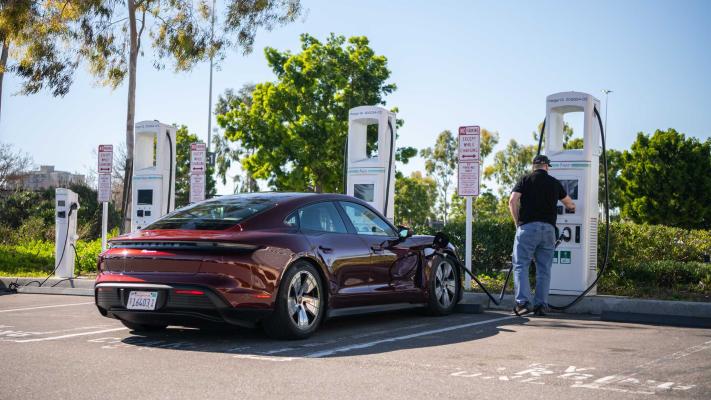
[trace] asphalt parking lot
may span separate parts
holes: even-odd
[[[457,314],[446,317],[426,317],[413,310],[329,320],[313,338],[303,341],[274,341],[257,330],[235,329],[200,330],[172,327],[162,333],[135,335],[117,321],[100,317],[90,297],[17,294],[0,296],[0,399],[127,399],[324,398],[353,399],[376,398],[399,399],[427,398],[544,399],[607,399],[652,398],[711,399],[711,330],[602,322],[596,319],[565,316],[518,318],[505,313]]]

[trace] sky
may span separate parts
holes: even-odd
[[[228,88],[240,88],[243,84],[276,80],[265,61],[263,47],[299,51],[299,35],[305,32],[323,40],[331,33],[347,36],[367,36],[375,53],[386,56],[397,90],[386,98],[388,108],[396,106],[405,124],[399,131],[398,146],[413,146],[419,149],[432,146],[441,130],[455,131],[459,125],[477,125],[500,133],[499,151],[511,139],[533,145],[531,133],[545,116],[545,97],[553,93],[573,90],[589,93],[605,102],[604,89],[610,89],[607,138],[608,148],[628,149],[639,131],[650,134],[657,129],[671,128],[702,140],[711,137],[711,2],[707,1],[432,1],[302,0],[306,13],[296,22],[269,32],[259,31],[253,53],[247,56],[231,50],[214,75],[214,98]],[[30,96],[11,95],[19,90],[20,82],[11,74],[5,76],[0,124],[0,142],[9,143],[30,154],[36,165],[55,165],[57,169],[87,174],[96,168],[95,148],[100,144],[118,144],[125,140],[126,84],[113,91],[96,83],[85,68],[79,67],[70,93],[59,99],[46,92]],[[152,50],[139,60],[135,121],[152,120],[186,125],[206,142],[207,138],[209,65],[205,62],[186,74],[153,69]],[[418,157],[406,165],[396,166],[406,174],[424,168],[424,161]],[[218,186],[218,194],[231,193],[233,185]],[[574,130],[580,125],[579,119],[571,118]]]

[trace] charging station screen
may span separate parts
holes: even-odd
[[[149,205],[153,204],[153,190],[148,189],[144,190],[138,190],[137,203],[140,204],[145,205]]]
[[[374,184],[354,184],[354,197],[362,200],[368,202],[374,202]]]
[[[561,183],[570,197],[574,200],[578,200],[578,180],[560,180]]]

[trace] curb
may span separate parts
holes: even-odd
[[[17,293],[36,294],[69,295],[89,296],[94,297],[94,278],[73,278],[67,279],[51,278],[46,281],[42,287],[38,286],[45,278],[28,278],[2,277],[0,280],[0,291],[7,290],[10,285],[14,283],[19,285]]]
[[[682,317],[701,318],[711,319],[711,303],[697,302],[638,299],[618,296],[593,295],[584,297],[580,302],[564,313],[600,315],[604,313],[627,313]],[[485,308],[510,311],[514,301],[512,295],[506,295],[500,306],[492,303],[485,293],[464,292],[463,303],[480,304]],[[574,300],[575,296],[550,295],[549,300],[551,304],[561,305],[566,304]]]

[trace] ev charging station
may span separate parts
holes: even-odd
[[[395,170],[395,159],[396,115],[383,107],[373,106],[361,106],[350,109],[349,116],[347,154],[346,194],[360,199],[367,202],[392,222],[394,218]],[[375,150],[370,157],[367,150],[367,134],[369,125],[377,125],[377,156]]]
[[[562,92],[549,95],[546,99],[545,140],[545,153],[551,161],[550,174],[561,182],[569,195],[576,205],[576,210],[572,212],[567,211],[560,201],[557,207],[557,225],[562,239],[554,254],[551,275],[550,293],[562,295],[580,295],[595,282],[597,274],[598,198],[599,158],[601,153],[600,144],[601,133],[596,120],[595,109],[599,110],[600,101],[590,94],[578,92]],[[583,149],[564,149],[564,115],[573,112],[582,112],[584,116],[583,123]],[[595,294],[597,289],[593,287],[588,293]]]
[[[58,260],[55,270],[55,275],[59,278],[74,278],[75,252],[75,244],[77,240],[76,230],[77,228],[77,214],[79,207],[78,194],[66,188],[56,188],[55,191],[55,260]]]
[[[176,144],[176,128],[158,121],[142,121],[135,124],[134,143],[134,164],[132,182],[132,214],[131,231],[141,229],[174,209]]]

